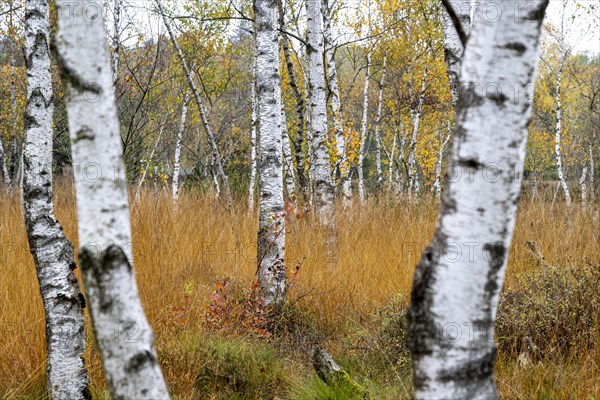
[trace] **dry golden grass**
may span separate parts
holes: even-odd
[[[182,195],[178,209],[173,207],[168,193],[145,192],[138,206],[133,207],[132,216],[135,267],[139,288],[146,313],[156,333],[159,352],[184,332],[203,332],[203,309],[217,279],[233,277],[243,285],[251,285],[255,272],[257,221],[241,207],[231,214],[210,196],[191,191]],[[334,339],[343,337],[379,306],[386,304],[395,293],[409,293],[414,266],[434,231],[437,214],[436,202],[427,200],[418,205],[372,203],[361,213],[357,209],[341,212],[339,216],[339,263],[329,261],[324,244],[325,232],[306,218],[290,222],[287,240],[287,263],[290,270],[300,266],[290,297]],[[18,195],[1,194],[0,199],[0,359],[0,394],[10,398],[28,397],[44,391],[44,318],[33,262],[28,249]],[[562,206],[522,200],[509,262],[508,285],[516,274],[535,267],[534,259],[524,246],[526,240],[536,240],[548,262],[559,265],[576,265],[590,262],[600,266],[600,244],[598,224],[593,222],[591,213],[569,212]],[[561,390],[551,392],[563,398],[588,398],[600,394],[598,356],[583,355],[570,359],[566,367],[549,365],[533,366],[530,372],[521,372],[513,361],[500,357],[499,386],[506,398],[528,398],[541,396],[541,388],[563,384]],[[77,241],[74,195],[70,185],[62,184],[55,190],[56,213],[69,239]],[[175,357],[161,361],[167,380],[183,398],[193,395],[194,367],[180,365]],[[90,342],[86,356],[92,379],[92,389],[103,389],[102,373],[97,353]],[[183,318],[173,308],[183,308],[186,303],[184,288],[190,289],[189,306]]]

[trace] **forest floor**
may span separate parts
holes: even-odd
[[[327,251],[324,230],[310,222],[310,214],[290,212],[285,260],[290,282],[289,303],[274,329],[266,325],[269,311],[258,301],[253,285],[256,269],[256,219],[241,205],[231,214],[209,195],[186,191],[175,208],[167,192],[155,194],[147,191],[132,211],[134,265],[145,311],[154,330],[161,365],[174,399],[248,399],[313,400],[362,398],[365,390],[374,399],[410,399],[412,374],[405,342],[406,325],[405,316],[414,268],[436,225],[437,207],[432,199],[411,206],[372,201],[360,213],[357,208],[340,212],[337,254]],[[600,306],[600,229],[593,210],[566,210],[562,205],[523,198],[520,206],[497,329],[499,351],[496,378],[502,399],[600,399],[600,337],[597,312]],[[45,382],[44,317],[33,262],[29,253],[18,195],[0,195],[0,399],[43,399]],[[331,388],[321,382],[311,367],[310,350],[319,342],[361,387]],[[76,218],[73,189],[62,184],[55,192],[56,213],[69,239],[77,241]],[[99,357],[93,341],[88,317],[88,346],[86,357],[94,398],[107,398]],[[117,340],[129,339],[121,326],[109,333]],[[538,250],[546,260],[537,259]]]

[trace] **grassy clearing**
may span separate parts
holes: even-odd
[[[230,214],[210,196],[191,191],[182,195],[178,209],[174,208],[167,193],[144,193],[140,204],[132,211],[135,269],[145,311],[156,334],[161,364],[175,399],[268,399],[327,400],[355,398],[346,388],[331,388],[323,384],[312,370],[309,354],[312,343],[321,342],[354,379],[377,399],[410,398],[411,390],[410,360],[403,343],[403,318],[415,264],[434,230],[438,210],[434,201],[426,200],[415,206],[372,201],[361,213],[357,208],[339,213],[339,260],[328,260],[323,231],[307,218],[288,221],[287,264],[293,284],[290,293],[291,309],[282,323],[281,335],[265,337],[254,329],[218,329],[207,323],[206,310],[217,283],[229,278],[228,295],[240,297],[252,284],[255,271],[257,221],[241,206]],[[512,318],[513,326],[506,328],[514,343],[520,343],[520,336],[536,332],[536,317],[548,331],[563,332],[578,324],[594,303],[593,278],[582,290],[577,273],[567,276],[572,288],[547,295],[548,286],[538,282],[539,290],[524,291],[525,276],[540,274],[540,266],[525,244],[530,239],[537,243],[547,262],[560,269],[600,268],[600,234],[592,213],[568,212],[561,206],[524,199],[521,205],[510,255],[506,289],[513,313],[535,309],[522,304],[538,304],[537,312],[520,324]],[[9,399],[44,399],[44,318],[33,263],[28,250],[18,196],[0,195],[0,309],[0,396]],[[527,365],[518,362],[519,345],[501,346],[497,371],[498,386],[506,399],[600,399],[600,355],[597,334],[558,353],[534,354]],[[73,191],[69,185],[61,185],[56,192],[57,214],[70,240],[77,241]],[[107,398],[97,351],[90,339],[86,355],[95,398]],[[564,309],[581,314],[555,321],[551,317]],[[528,296],[544,296],[546,303],[520,299],[521,291]],[[599,321],[592,319],[577,328],[588,329]]]

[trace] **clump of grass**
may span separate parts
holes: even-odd
[[[521,275],[513,285],[505,287],[502,293],[496,325],[496,335],[499,339],[501,348],[507,352],[518,352],[527,351],[534,355],[546,357],[564,356],[574,351],[588,351],[598,344],[600,336],[600,318],[598,314],[600,307],[600,266],[584,265],[576,268],[549,266]]]
[[[218,399],[243,399],[248,400],[270,398],[285,392],[289,388],[294,375],[285,359],[272,347],[265,343],[251,342],[240,339],[233,339],[213,338],[209,340],[200,336],[189,337],[184,347],[188,346],[187,351],[193,351],[195,355],[197,368],[196,383],[200,398],[208,398],[216,395]]]

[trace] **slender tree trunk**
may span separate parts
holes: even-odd
[[[126,254],[123,247],[132,243],[128,200],[117,114],[115,103],[110,58],[106,42],[105,22],[100,8],[85,7],[93,2],[74,3],[69,0],[57,0],[58,30],[56,37],[57,61],[66,86],[66,92],[72,94],[66,99],[73,158],[80,247],[79,256],[96,339],[110,393],[113,399],[168,399],[169,395],[158,362],[154,344],[154,335],[143,311],[134,277],[132,257]],[[92,166],[100,172],[97,179],[85,179],[85,172]]]
[[[376,121],[375,131],[376,149],[376,161],[377,179],[378,187],[381,187],[383,184],[383,173],[381,165],[381,146],[380,127],[382,114],[383,98],[383,94],[385,83],[387,63],[387,59],[388,58],[384,57],[383,64],[383,70],[381,79],[380,84],[379,96],[378,101]]]
[[[446,147],[451,137],[451,125],[449,119],[447,122],[447,131],[446,135],[440,134],[439,148],[438,153],[438,158],[435,169],[435,178],[433,188],[435,194],[437,199],[440,200],[441,190],[441,180],[443,160],[443,154]]]
[[[306,5],[307,12],[308,54],[309,61],[308,68],[308,79],[310,99],[309,103],[310,109],[310,126],[311,126],[313,158],[311,162],[313,194],[314,199],[313,204],[320,221],[327,226],[336,226],[334,211],[334,189],[330,171],[330,163],[327,145],[327,116],[326,103],[325,72],[323,63],[324,55],[321,4],[321,0],[307,0]]]
[[[531,99],[527,94],[516,97],[487,92],[483,98],[475,85],[500,84],[500,93],[511,93],[510,85],[517,81],[523,94],[534,81],[538,46],[542,23],[548,0],[501,2],[485,0],[480,3],[477,15],[491,5],[499,8],[498,19],[477,19],[465,53],[461,73],[463,87],[471,89],[468,96],[460,96],[450,172],[453,177],[444,192],[439,220],[432,242],[423,254],[415,273],[409,315],[409,343],[413,355],[415,394],[416,399],[448,398],[459,399],[494,399],[498,397],[493,375],[496,353],[494,341],[494,323],[514,227],[517,202],[520,194],[522,175],[515,179],[513,171],[522,171],[526,152],[527,131],[531,116]],[[485,165],[499,165],[502,173],[499,180],[486,179]]]
[[[334,168],[333,175],[338,185],[341,185],[342,202],[345,207],[349,206],[352,194],[351,189],[351,183],[349,177],[349,167],[347,159],[346,145],[346,141],[343,124],[343,116],[341,108],[341,100],[338,81],[335,57],[335,44],[333,38],[331,22],[332,7],[330,7],[329,0],[322,0],[322,5],[324,32],[324,37],[325,57],[327,64],[327,68],[328,80],[330,91],[334,130],[336,142],[337,158]]]
[[[590,184],[590,198],[592,202],[595,200],[595,191],[594,180],[595,166],[592,143],[590,143],[588,147],[589,151],[589,156],[590,178],[589,176]]]
[[[178,131],[175,149],[173,174],[172,191],[173,199],[174,203],[177,203],[179,196],[179,177],[180,169],[181,147],[184,132],[187,118],[188,106],[190,99],[190,93],[188,90],[185,94],[184,101],[182,108],[180,124]]]
[[[113,23],[113,36],[112,40],[113,58],[112,60],[113,64],[113,83],[116,84],[118,77],[118,73],[120,57],[119,53],[120,49],[120,27],[121,5],[121,0],[114,0],[113,17],[114,18]]]
[[[278,0],[279,26],[281,33],[282,45],[288,77],[289,83],[296,102],[297,130],[295,139],[293,143],[296,162],[296,170],[298,189],[299,194],[305,199],[307,195],[307,188],[308,184],[305,169],[303,146],[305,134],[305,101],[297,82],[296,74],[289,46],[289,39],[285,31],[285,27],[284,14],[282,0]]]
[[[258,105],[256,89],[256,56],[254,56],[252,71],[253,79],[251,90],[252,113],[251,116],[251,171],[248,198],[248,211],[250,215],[254,213],[254,209],[255,203],[254,198],[256,187],[256,177],[258,165],[257,164],[257,152],[258,142],[257,138],[258,118]]]
[[[394,134],[391,152],[389,159],[388,174],[388,191],[390,194],[393,186],[393,179],[395,156],[395,152],[397,145],[397,134],[398,133]]]
[[[285,303],[286,291],[286,273],[284,259],[285,239],[284,190],[282,144],[281,90],[280,83],[278,33],[276,0],[254,0],[256,39],[256,79],[258,99],[259,143],[259,180],[260,202],[258,244],[258,279],[266,303],[279,308]]]
[[[427,87],[428,71],[428,63],[425,67],[423,75],[423,80],[417,109],[413,111],[413,131],[409,148],[408,165],[408,176],[409,180],[408,185],[408,193],[410,198],[411,198],[418,193],[419,181],[417,167],[416,153],[417,137],[420,125],[420,120]]]
[[[587,207],[588,188],[587,185],[587,165],[584,165],[580,179],[579,184],[580,182],[581,194],[581,200],[582,208],[584,211]]]
[[[282,142],[282,146],[284,167],[284,173],[285,191],[289,200],[292,201],[296,198],[296,181],[294,175],[294,169],[291,151],[289,135],[287,127],[287,119],[285,109],[283,105],[283,99],[280,99],[281,111]]]
[[[136,203],[140,201],[141,188],[144,185],[148,170],[151,168],[151,163],[154,157],[154,155],[162,137],[166,121],[166,117],[161,124],[158,135],[155,142],[150,154],[147,160],[141,177],[135,192],[135,199]]]
[[[369,90],[370,74],[372,49],[370,45],[369,48],[366,59],[367,63],[366,68],[365,82],[363,96],[363,111],[359,144],[358,159],[358,185],[359,199],[360,203],[364,205],[366,198],[364,179],[364,166],[363,166],[366,148],[366,142],[368,131],[368,119],[369,97],[368,98]]]
[[[10,186],[10,180],[8,172],[6,167],[5,156],[4,146],[2,138],[0,138],[0,174],[1,174],[0,178],[6,187]]]
[[[25,52],[28,80],[27,84],[26,135],[24,154],[23,199],[24,215],[30,249],[34,259],[43,302],[46,322],[46,366],[48,391],[55,400],[87,399],[91,398],[88,388],[88,375],[83,362],[86,342],[84,328],[84,299],[73,271],[76,267],[73,247],[64,234],[53,213],[52,173],[53,111],[49,47],[49,6],[47,0],[27,0],[25,4]]]
[[[562,76],[565,59],[563,56],[560,61],[557,77],[556,94],[555,98],[556,104],[556,111],[555,146],[555,155],[558,179],[561,187],[565,195],[566,204],[570,209],[572,202],[570,192],[564,176],[562,161],[561,148],[562,126],[562,109],[561,96]]]
[[[455,107],[459,97],[459,81],[460,67],[464,52],[464,47],[449,14],[445,10],[444,15],[444,50],[447,73],[449,79],[453,104]],[[469,34],[471,25],[471,0],[449,0],[452,6],[467,35]]]
[[[209,122],[207,112],[198,90],[193,80],[192,73],[188,66],[182,51],[173,32],[168,16],[164,12],[164,10],[159,0],[155,0],[155,3],[167,29],[169,36],[178,56],[198,108],[211,150],[216,170],[216,174],[222,183],[228,208],[232,208],[233,201],[227,176],[224,171],[220,154],[215,137]]]

